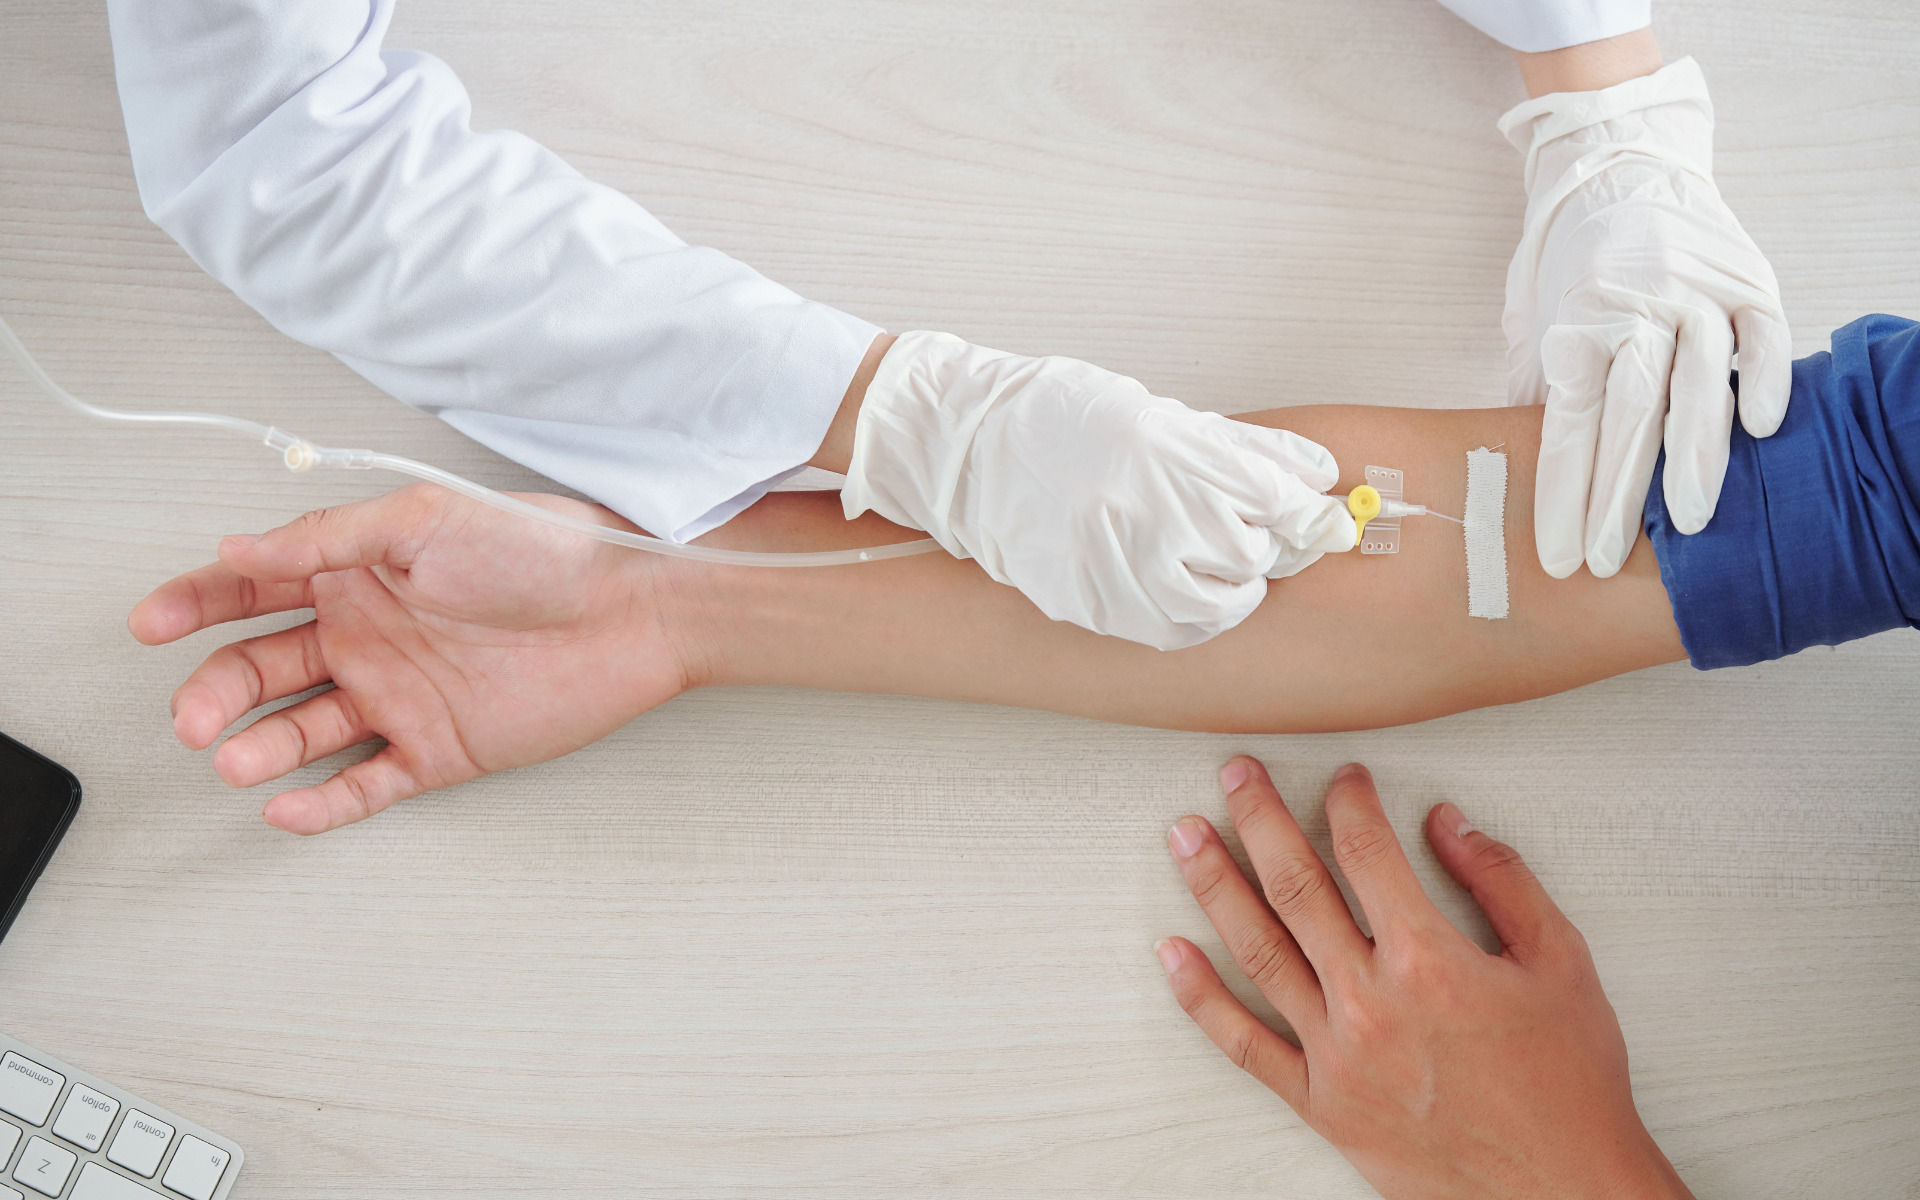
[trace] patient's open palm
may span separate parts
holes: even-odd
[[[265,808],[268,821],[296,833],[317,833],[359,820],[403,798],[506,768],[548,760],[588,744],[685,688],[684,672],[659,616],[659,578],[639,554],[509,515],[422,484],[365,503],[312,513],[256,540],[232,537],[221,545],[221,562],[172,580],[141,601],[128,621],[137,639],[155,645],[227,621],[311,606],[315,619],[294,628],[234,643],[214,652],[173,695],[176,735],[197,750],[254,707],[330,682],[336,687],[264,717],[226,742],[215,755],[215,768],[231,785],[252,786],[372,738],[385,737],[390,745],[316,786],[280,793]],[[608,523],[618,520],[603,509],[547,495],[522,498]]]

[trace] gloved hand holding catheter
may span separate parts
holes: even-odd
[[[1285,430],[1257,428],[1150,394],[1139,382],[1071,358],[1027,358],[976,347],[949,335],[921,332],[901,336],[884,357],[862,405],[842,502],[849,520],[870,509],[900,525],[927,531],[957,557],[976,559],[992,579],[1019,587],[1047,616],[1168,650],[1196,644],[1242,621],[1264,599],[1267,579],[1291,576],[1325,554],[1353,548],[1356,526],[1340,498],[1326,495],[1340,475],[1331,453]]]

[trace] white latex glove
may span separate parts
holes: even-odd
[[[1784,418],[1791,385],[1792,348],[1773,270],[1722,199],[1712,178],[1713,114],[1703,75],[1690,57],[1650,75],[1595,92],[1551,94],[1525,102],[1504,115],[1498,127],[1525,156],[1528,200],[1523,236],[1509,269],[1504,327],[1509,347],[1509,393],[1513,403],[1546,403],[1536,488],[1536,539],[1542,567],[1562,579],[1585,562],[1596,577],[1615,574],[1633,548],[1663,435],[1667,456],[1662,486],[1677,529],[1686,534],[1703,529],[1714,511],[1725,474],[1735,402],[1728,378],[1736,343],[1740,354],[1739,416],[1748,433],[1768,437]]]
[[[1197,644],[1240,622],[1261,603],[1268,581],[1299,571],[1327,552],[1351,549],[1356,528],[1341,499],[1321,494],[1337,482],[1337,463],[1325,448],[1291,433],[1252,426],[1150,394],[1138,381],[1072,358],[1027,358],[972,345],[949,334],[911,331],[901,335],[882,360],[860,410],[842,506],[849,519],[870,509],[897,523],[925,530],[955,556],[974,559],[996,580],[1019,588],[1049,617],[1167,650]]]

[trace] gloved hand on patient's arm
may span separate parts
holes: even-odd
[[[1703,75],[1692,59],[1683,60],[1599,90],[1550,92],[1515,107],[1500,120],[1500,129],[1525,156],[1527,206],[1522,237],[1509,269],[1504,327],[1509,347],[1509,392],[1512,402],[1546,404],[1536,485],[1536,540],[1542,567],[1562,579],[1585,562],[1595,576],[1609,577],[1622,567],[1638,535],[1648,489],[1664,439],[1664,499],[1680,533],[1699,532],[1717,508],[1736,405],[1728,374],[1737,345],[1739,360],[1738,418],[1755,437],[1773,434],[1784,418],[1791,385],[1792,348],[1774,271],[1722,198],[1712,176],[1713,111]],[[1645,29],[1611,50],[1630,72],[1659,66],[1659,50]],[[1607,42],[1559,53],[1602,52]],[[1576,76],[1546,86],[1583,86]]]
[[[882,358],[859,409],[843,503],[849,519],[869,510],[931,535],[956,556],[975,559],[993,579],[1021,589],[1048,617],[1167,650],[1195,645],[1244,620],[1263,600],[1267,584],[1355,544],[1356,528],[1341,498],[1323,494],[1338,481],[1337,464],[1326,449],[1293,433],[1252,426],[1153,395],[1140,382],[1070,357],[1031,358],[990,350],[938,332],[902,334]]]
[[[1228,809],[1259,883],[1250,883],[1210,822],[1196,815],[1180,819],[1167,839],[1178,868],[1235,961],[1293,1029],[1293,1041],[1268,1028],[1230,992],[1202,951],[1186,939],[1167,939],[1156,948],[1180,1005],[1228,1057],[1279,1095],[1305,1123],[1330,1141],[1387,1200],[1602,1200],[1674,1200],[1692,1197],[1637,1115],[1630,1088],[1626,1046],[1584,940],[1512,849],[1473,829],[1455,805],[1439,804],[1428,813],[1425,833],[1443,867],[1479,903],[1503,949],[1490,955],[1456,930],[1422,891],[1366,769],[1353,763],[1336,773],[1324,803],[1336,859],[1367,918],[1371,935],[1363,934],[1333,878],[1258,761],[1240,756],[1220,774]]]

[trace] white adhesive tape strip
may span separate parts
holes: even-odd
[[[1507,486],[1507,455],[1484,447],[1468,452],[1467,490],[1464,514],[1469,613],[1472,617],[1499,619],[1507,617],[1509,610],[1507,567],[1504,528],[1504,509]]]

